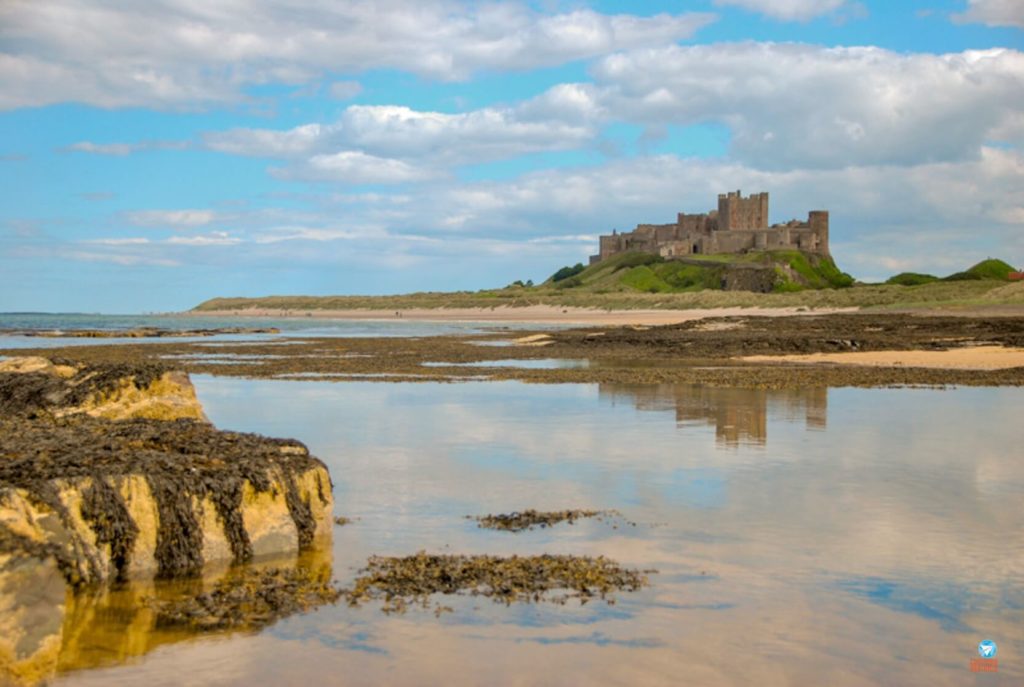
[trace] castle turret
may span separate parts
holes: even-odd
[[[809,211],[808,224],[813,234],[816,238],[816,248],[818,253],[824,255],[830,255],[829,244],[829,211]]]

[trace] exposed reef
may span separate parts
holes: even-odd
[[[234,327],[191,329],[172,329],[152,327],[130,329],[75,329],[67,330],[35,329],[1,329],[0,335],[48,338],[168,338],[201,337],[229,334],[279,334],[281,329],[271,327],[267,328]]]
[[[0,362],[0,417],[33,419],[45,417],[58,418],[81,414],[111,420],[138,418],[158,420],[190,419],[206,421],[205,416],[186,373],[167,369],[164,365],[150,362],[118,363],[87,365],[58,358],[20,357]]]
[[[218,430],[207,422],[186,374],[152,364],[85,365],[59,359],[23,358],[0,362],[0,680],[30,682],[53,669],[54,643],[59,647],[66,590],[114,581],[197,576],[211,563],[238,564],[263,556],[297,553],[330,541],[332,526],[331,480],[325,466],[300,442]]]
[[[882,313],[852,313],[782,317],[748,316],[711,318],[655,327],[589,327],[566,330],[526,331],[409,338],[391,337],[303,337],[270,343],[258,342],[179,342],[83,346],[63,349],[59,353],[96,363],[158,363],[174,356],[174,365],[189,372],[248,378],[397,382],[466,381],[510,379],[548,383],[679,383],[748,388],[795,388],[848,386],[937,385],[953,384],[975,386],[1024,385],[1024,366],[987,370],[898,365],[875,367],[851,365],[796,365],[782,356],[791,354],[894,351],[940,351],[990,345],[1013,351],[1024,349],[1024,317],[934,316]],[[517,366],[510,361],[535,359],[586,360],[588,364],[569,367]],[[773,355],[777,360],[744,361],[744,357]]]
[[[614,604],[613,591],[637,591],[650,583],[644,571],[627,569],[602,556],[597,557],[558,555],[516,556],[505,557],[482,555],[473,556],[428,554],[422,551],[414,555],[403,557],[372,557],[352,588],[344,591],[349,604],[356,605],[373,600],[383,600],[382,610],[388,613],[405,611],[411,603],[427,608],[431,594],[464,594],[487,597],[499,603],[552,601],[560,604],[573,597],[584,603],[596,597]]]

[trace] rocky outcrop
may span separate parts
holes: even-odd
[[[53,361],[39,357],[23,357],[0,361],[0,415],[33,418],[41,416],[60,417],[82,414],[110,420],[137,418],[168,420],[187,418],[206,421],[205,416],[187,374],[150,364],[86,366],[66,361]]]
[[[297,553],[329,542],[332,524],[331,480],[325,466],[300,442],[218,430],[206,420],[187,375],[152,365],[90,367],[39,358],[18,358],[0,362],[0,677],[31,684],[54,658],[53,629],[62,627],[65,588],[74,589],[112,581],[197,576],[211,563],[242,563],[264,556]]]

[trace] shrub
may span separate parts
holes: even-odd
[[[564,280],[575,276],[584,271],[585,267],[582,263],[577,263],[576,265],[563,267],[554,273],[551,278],[551,282],[560,282]]]
[[[885,283],[891,285],[914,286],[935,282],[939,280],[938,277],[928,274],[908,272],[904,272],[889,278]]]

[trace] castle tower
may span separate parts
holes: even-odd
[[[768,228],[768,192],[753,194],[747,198],[743,198],[741,191],[718,194],[718,228],[725,231],[736,230],[764,230]]]
[[[817,240],[816,243],[817,253],[824,255],[829,255],[829,211],[810,211],[809,216],[808,223]]]

